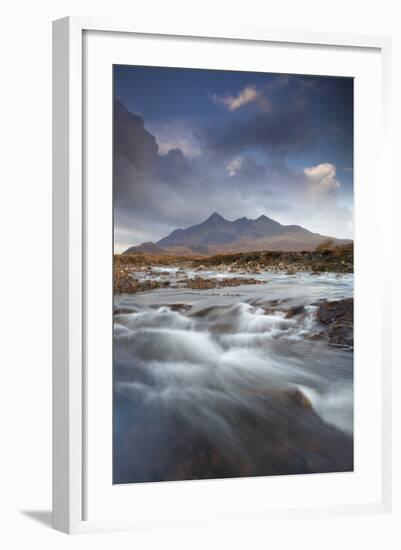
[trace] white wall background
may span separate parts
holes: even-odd
[[[0,394],[1,424],[0,545],[8,550],[33,546],[40,548],[108,548],[112,545],[145,549],[165,548],[220,549],[226,548],[337,549],[363,546],[366,550],[381,548],[390,550],[401,547],[401,475],[394,469],[394,515],[384,516],[268,523],[260,526],[234,525],[221,528],[93,535],[70,537],[53,531],[45,524],[50,521],[51,491],[51,321],[50,314],[51,266],[51,20],[68,15],[86,15],[127,17],[152,22],[156,17],[167,24],[178,18],[204,23],[206,28],[212,18],[215,24],[238,26],[264,25],[268,28],[278,28],[393,35],[394,56],[393,115],[394,144],[399,149],[401,78],[401,21],[397,0],[384,0],[374,3],[358,0],[337,0],[333,2],[318,0],[286,0],[266,1],[205,0],[182,2],[177,0],[138,2],[131,0],[15,0],[2,5],[0,111],[1,145],[0,216],[2,243],[0,322],[1,328]],[[400,291],[394,284],[394,358],[395,418],[400,418],[401,408],[399,402],[401,355],[398,349]],[[394,236],[400,233],[400,195],[397,177],[394,198]],[[395,424],[394,465],[401,464],[399,423]],[[394,241],[395,279],[399,277],[399,238]],[[395,151],[394,169],[399,157]]]

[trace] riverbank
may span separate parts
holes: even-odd
[[[226,286],[236,286],[246,284],[261,284],[255,276],[264,272],[294,274],[308,272],[314,275],[318,275],[322,273],[335,273],[340,275],[353,272],[353,244],[349,244],[341,246],[321,246],[314,251],[292,252],[281,252],[271,251],[215,255],[211,256],[170,256],[141,253],[129,255],[114,255],[114,290],[115,294],[124,293],[133,293],[170,287],[176,282],[181,287],[204,289],[219,288]],[[177,281],[162,280],[155,268],[164,268],[168,271],[174,270]],[[237,278],[216,279],[206,275],[211,271],[215,272],[241,275]],[[192,278],[188,273],[192,273]],[[253,277],[244,277],[249,275]]]

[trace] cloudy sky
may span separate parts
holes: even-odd
[[[255,218],[264,214],[284,224],[298,224],[316,232],[342,238],[353,238],[353,80],[345,78],[287,75],[259,73],[127,66],[114,66],[114,198],[115,250],[119,252],[146,241],[157,241],[178,227],[184,228],[202,222],[215,210],[231,221],[244,216]]]

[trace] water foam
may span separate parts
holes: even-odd
[[[247,453],[249,442],[239,426],[248,418],[274,423],[298,413],[292,403],[281,397],[290,389],[298,388],[311,402],[314,410],[324,422],[348,434],[352,434],[352,354],[328,347],[323,341],[311,341],[320,329],[316,317],[317,299],[347,297],[352,290],[352,278],[316,277],[300,274],[296,278],[283,274],[269,275],[269,285],[235,289],[240,296],[228,296],[225,289],[213,292],[166,289],[119,298],[115,306],[132,308],[133,312],[115,315],[114,334],[115,391],[129,402],[140,418],[165,418],[159,410],[172,411],[220,446],[239,453]],[[190,311],[175,311],[167,305],[160,307],[160,303],[190,304]],[[297,308],[295,315],[290,309]]]

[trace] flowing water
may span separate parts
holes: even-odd
[[[206,290],[193,290],[180,286],[180,280],[196,274],[176,269],[155,268],[151,275],[137,272],[138,277],[168,280],[179,288],[161,289],[129,295],[117,295],[114,300],[114,483],[123,483],[186,479],[344,471],[353,470],[353,351],[330,346],[319,334],[323,328],[316,316],[319,301],[347,298],[353,296],[353,276],[297,274],[291,275],[272,273],[246,274],[267,283]],[[225,278],[232,274],[202,271],[202,277]]]

